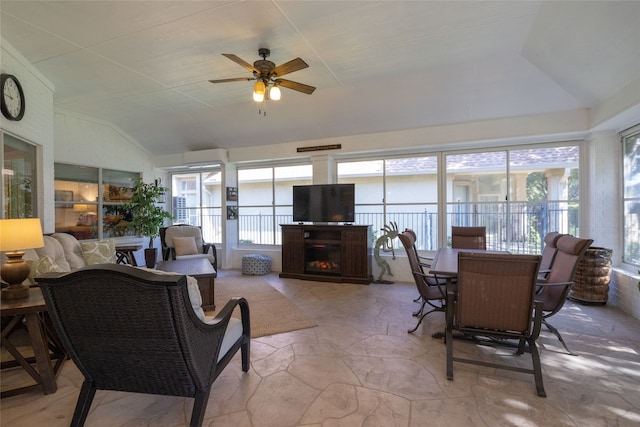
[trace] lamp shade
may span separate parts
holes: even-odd
[[[262,80],[258,79],[254,85],[253,96],[253,100],[257,102],[262,102],[264,99],[265,94],[266,90],[266,86],[264,82]]]
[[[0,251],[17,251],[25,249],[30,249],[43,247],[44,243],[40,219],[36,218],[25,218],[21,219],[0,219]]]
[[[275,85],[271,87],[269,91],[269,99],[276,101],[281,99],[281,91],[279,87]]]

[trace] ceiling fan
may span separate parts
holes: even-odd
[[[280,99],[280,92],[279,87],[283,87],[311,95],[316,88],[308,85],[281,78],[279,77],[308,67],[308,64],[299,57],[278,66],[266,59],[270,54],[270,50],[266,48],[260,48],[258,54],[264,59],[255,61],[253,65],[248,63],[234,54],[221,54],[240,65],[253,73],[253,77],[243,77],[214,80],[210,80],[211,83],[219,83],[256,80],[253,96],[255,101],[262,102],[267,97],[272,100],[276,100]]]

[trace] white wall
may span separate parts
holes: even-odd
[[[44,232],[52,232],[54,226],[53,173],[54,143],[53,96],[54,86],[5,41],[0,38],[0,68],[1,72],[15,75],[21,83],[25,97],[25,115],[21,121],[8,121],[0,114],[0,127],[3,131],[13,134],[21,139],[38,146],[38,166],[44,173],[39,177],[37,198],[38,216],[42,219]]]
[[[150,182],[159,177],[167,178],[165,172],[154,169],[153,156],[142,148],[132,139],[109,123],[62,110],[54,110],[53,97],[56,88],[9,44],[1,38],[1,72],[16,75],[22,84],[26,101],[25,117],[20,121],[16,122],[1,119],[0,126],[3,130],[37,146],[39,158],[38,168],[43,172],[38,184],[39,190],[37,195],[39,215],[43,221],[43,232],[51,233],[55,230],[54,189],[54,162],[100,167],[136,172],[141,172],[145,181]]]

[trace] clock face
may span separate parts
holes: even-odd
[[[10,120],[21,120],[24,114],[25,104],[24,93],[20,84],[16,77],[12,75],[4,74],[3,73],[1,81],[2,98],[0,98],[2,114]]]

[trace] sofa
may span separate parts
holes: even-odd
[[[44,246],[40,248],[25,250],[23,258],[31,267],[30,277],[24,283],[31,286],[35,285],[34,278],[48,272],[67,272],[81,268],[87,265],[107,263],[116,263],[115,240],[109,239],[98,241],[78,241],[73,235],[65,233],[55,233],[43,236]],[[6,262],[6,257],[3,252],[1,261],[2,265]]]
[[[89,265],[100,264],[116,264],[115,240],[109,239],[98,241],[78,241],[73,235],[65,233],[54,233],[43,236],[44,244],[42,248],[26,249],[23,258],[31,267],[30,275],[23,283],[28,286],[37,286],[35,278],[49,272],[68,272],[82,268]],[[197,281],[194,277],[187,276],[187,284],[190,300],[197,316],[205,322],[211,321],[212,317],[206,316],[202,308],[202,299]],[[132,267],[163,275],[174,274],[146,268]],[[6,261],[6,257],[2,252],[1,259],[2,266]]]

